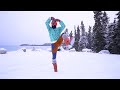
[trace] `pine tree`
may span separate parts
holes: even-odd
[[[88,48],[89,44],[88,43],[88,32],[85,32],[85,38],[86,36],[85,40],[86,38],[85,43],[85,48]]]
[[[74,27],[74,31],[75,41],[73,47],[74,48],[78,47],[77,46],[76,44],[77,40],[77,35],[75,25]],[[76,50],[76,49],[75,48],[75,50]]]
[[[108,35],[108,29],[109,19],[106,12],[104,10],[102,20],[102,25],[103,31],[102,29],[104,40],[104,45],[105,43],[104,49],[107,49],[107,47],[106,47],[108,43],[107,37]]]
[[[73,37],[73,32],[71,31],[69,35],[71,37]]]
[[[76,51],[80,51],[79,44],[80,34],[80,30],[78,25],[77,30],[77,34],[75,31],[75,41],[74,46]]]
[[[70,43],[72,41],[73,37],[73,32],[71,31],[69,35],[70,39]]]
[[[79,41],[80,37],[80,29],[78,24],[77,31],[77,41]]]
[[[117,14],[117,20],[118,18],[117,26],[115,30],[114,38],[113,36],[114,41],[113,41],[115,45],[114,48],[114,52],[112,53],[119,54],[120,54],[120,10]]]
[[[88,36],[88,48],[91,49],[92,47],[92,35],[91,31],[92,27],[90,26],[89,25]]]
[[[109,29],[108,34],[108,38],[107,36],[108,40],[107,43],[107,47],[110,52],[111,53],[115,53],[115,46],[114,39],[115,41],[114,35],[115,37],[115,31],[117,27],[116,23],[117,25],[117,23],[115,19],[114,18],[114,22],[108,25],[108,31]]]
[[[85,30],[85,27],[83,21],[81,21],[81,37],[79,41],[80,47],[81,50],[87,47],[87,38]]]
[[[77,35],[76,30],[76,29],[74,25],[74,30],[75,38],[75,42],[77,39],[76,35],[77,37],[76,33]]]
[[[105,40],[103,29],[102,18],[102,12],[100,11],[93,11],[94,15],[95,25],[93,27],[93,51],[98,53],[100,51],[104,49],[105,45],[106,45]]]
[[[81,21],[81,30],[82,36],[85,36],[85,27],[83,21]]]

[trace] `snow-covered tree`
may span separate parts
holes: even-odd
[[[115,54],[120,54],[120,10],[117,14],[117,18],[118,20],[116,25],[117,25],[114,31],[114,36],[112,37],[113,41],[112,46],[111,44],[112,48],[111,52]]]
[[[88,41],[87,40],[87,36],[85,35],[87,35],[85,31],[85,27],[83,21],[81,21],[81,35],[79,41],[80,48],[81,50],[87,47]]]
[[[85,27],[83,21],[81,21],[81,35],[84,36],[85,36]]]
[[[73,37],[73,32],[71,31],[69,35],[71,37]]]
[[[91,31],[92,27],[90,25],[89,28],[87,37],[88,41],[88,45],[87,48],[91,49],[92,45],[91,47],[92,43],[92,32]]]
[[[83,37],[82,35],[79,41],[79,45],[80,43],[81,49],[82,49],[86,48],[88,44],[87,36],[85,34]]]
[[[102,26],[103,30],[102,30],[104,37],[104,45],[105,43],[104,49],[107,49],[107,47],[106,47],[108,43],[108,37],[107,39],[108,35],[108,29],[109,19],[106,12],[104,10],[102,18]]]
[[[80,51],[79,43],[80,37],[80,30],[78,25],[77,30],[77,34],[75,31],[75,40],[74,47],[76,51]]]
[[[115,46],[114,40],[115,38],[114,39],[115,34],[115,30],[117,27],[116,28],[117,24],[117,23],[115,19],[114,18],[114,22],[109,24],[108,27],[108,31],[109,29],[108,34],[108,38],[107,36],[108,41],[107,42],[107,46],[106,46],[110,52],[110,53],[114,53],[115,51],[114,52],[115,48],[114,50]]]
[[[104,49],[105,45],[106,45],[105,40],[103,29],[102,20],[102,12],[100,11],[93,11],[94,15],[95,25],[93,27],[93,50],[94,52],[98,52]]]

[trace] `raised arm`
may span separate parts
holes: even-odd
[[[62,32],[63,31],[65,27],[65,23],[64,25],[63,21],[59,20],[61,21],[59,22],[61,26],[60,28]]]
[[[58,21],[61,26],[62,27],[58,27],[62,30],[60,31],[63,31],[65,27],[65,24],[63,23],[64,22],[59,19],[56,19],[57,23]]]
[[[50,16],[45,23],[47,27],[48,31],[50,29],[50,25],[49,25],[51,21],[51,20]]]

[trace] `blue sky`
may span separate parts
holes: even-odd
[[[92,26],[94,25],[94,20],[93,15],[94,15],[92,11],[0,11],[0,45],[19,45],[23,43],[36,44],[42,44],[48,42],[50,42],[49,35],[47,29],[45,25],[45,21],[50,17],[52,16],[56,18],[58,18],[64,22],[70,33],[71,30],[74,31],[74,25],[80,25],[80,24],[82,20],[85,26],[86,32],[88,29],[89,25]],[[110,16],[110,22],[114,22],[113,21],[116,16],[115,14],[119,11],[106,11],[108,15],[109,18]]]

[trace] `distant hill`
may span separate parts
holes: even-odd
[[[19,46],[29,46],[29,44],[22,44]]]
[[[22,44],[19,46],[51,46],[51,43],[45,43],[41,45],[33,44]]]
[[[45,43],[41,46],[51,46],[51,43]]]

